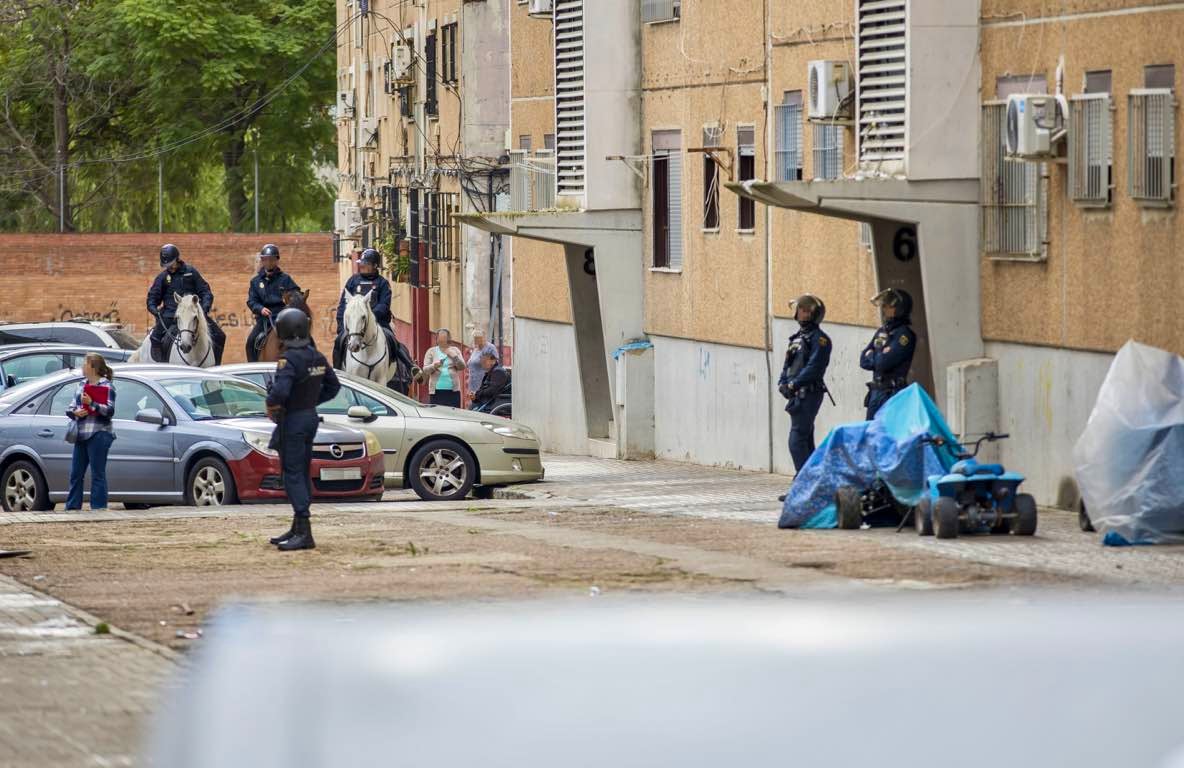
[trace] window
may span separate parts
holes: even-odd
[[[784,94],[782,104],[776,107],[777,144],[776,150],[777,172],[777,181],[798,181],[802,179],[802,91],[791,91]]]
[[[991,258],[1037,260],[1044,258],[1047,223],[1047,166],[1042,163],[1008,161],[1005,157],[1006,127],[1006,102],[995,102],[984,105],[982,116],[982,167],[980,196],[982,203],[982,248]]]
[[[239,374],[240,378],[245,379],[265,389],[269,387],[270,383],[270,377],[264,373],[248,373],[246,374]]]
[[[1128,123],[1130,135],[1128,142],[1128,192],[1140,205],[1164,207],[1172,205],[1174,197],[1175,124],[1174,65],[1158,65],[1145,68],[1145,88],[1131,91],[1128,97]]]
[[[1112,173],[1112,126],[1111,71],[1086,72],[1085,85],[1087,93],[1072,98],[1070,103],[1069,148],[1069,188],[1071,198],[1080,205],[1092,207],[1105,207],[1111,203]]]
[[[737,130],[737,156],[738,178],[741,182],[755,179],[755,128],[751,126],[740,126]],[[747,197],[738,197],[738,230],[744,232],[753,231],[755,227],[755,202]]]
[[[322,415],[346,415],[349,408],[356,404],[356,400],[353,394],[353,390],[347,387],[342,386],[334,398],[317,406],[317,412]]]
[[[112,383],[116,390],[115,410],[114,419],[123,420],[133,421],[139,411],[147,409],[155,409],[167,416],[168,411],[160,397],[149,386],[137,381],[118,378]]]
[[[682,175],[681,132],[676,130],[653,131],[652,137],[653,153],[651,179],[653,226],[653,268],[679,270],[682,266],[682,221],[681,216],[682,198],[681,181]]]
[[[447,83],[454,83],[458,82],[457,59],[457,38],[458,24],[455,22],[442,26],[441,54],[443,74],[443,81]]]
[[[437,34],[433,31],[426,36],[425,43],[425,78],[426,82],[425,101],[425,113],[435,118],[438,114],[437,89]]]
[[[814,124],[813,129],[813,175],[815,179],[833,180],[841,178],[843,171],[843,138],[841,126],[828,124]]]
[[[544,135],[544,149],[554,151],[555,147],[555,134],[549,133]]]
[[[532,138],[530,134],[519,135],[519,149],[529,153],[531,149],[532,142]]]
[[[4,362],[3,369],[5,377],[12,377],[14,384],[18,384],[37,379],[66,368],[64,355],[39,353],[30,355],[12,358]]]
[[[250,383],[189,377],[181,379],[161,380],[160,384],[179,406],[196,421],[216,419],[266,415],[265,393]],[[122,385],[117,400],[117,418],[123,396]],[[154,405],[141,407],[158,407]]]
[[[39,410],[39,415],[65,416],[72,406],[74,397],[78,387],[79,381],[71,381],[59,387]],[[118,409],[120,398],[117,393],[116,403]],[[122,392],[122,387],[118,387],[118,392]]]
[[[681,6],[681,0],[642,0],[642,23],[649,23],[676,20],[680,18]]]
[[[380,416],[398,415],[393,410],[377,399],[359,390],[352,390],[357,404],[365,407],[369,409],[373,415]]]
[[[706,230],[718,230],[720,225],[719,212],[719,166],[708,152],[703,154],[704,181],[704,207],[702,228]],[[703,136],[704,147],[718,147],[720,142],[721,130],[718,126],[704,127]]]
[[[60,327],[54,330],[54,339],[58,342],[91,346],[106,346],[101,336],[95,331],[85,328]]]

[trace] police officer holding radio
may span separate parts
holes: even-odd
[[[150,334],[150,352],[154,362],[168,362],[168,352],[165,347],[165,341],[174,326],[177,306],[176,296],[197,295],[202,309],[206,316],[210,338],[213,347],[214,365],[220,365],[226,340],[225,334],[214,320],[209,316],[214,300],[210,286],[195,268],[182,260],[179,248],[172,244],[164,244],[160,250],[160,263],[162,270],[155,279],[147,294],[146,302],[149,313],[156,317],[156,323]]]
[[[911,326],[911,313],[913,302],[909,293],[902,289],[889,288],[882,291],[872,298],[871,302],[879,307],[882,325],[862,354],[860,362],[862,368],[873,372],[873,380],[868,385],[869,390],[864,403],[867,408],[866,419],[872,420],[880,408],[894,395],[908,385],[907,379],[915,351],[917,337]]]
[[[823,302],[812,294],[805,294],[790,302],[800,329],[790,338],[779,382],[779,390],[788,401],[785,409],[791,417],[791,428],[789,436],[789,450],[797,473],[815,450],[814,423],[827,390],[823,379],[829,362],[832,348],[830,337],[819,328],[826,311]]]
[[[280,251],[277,245],[267,244],[260,250],[260,269],[251,281],[246,302],[255,317],[255,325],[248,336],[246,344],[246,357],[249,362],[257,362],[261,346],[266,337],[268,326],[284,308],[284,295],[286,291],[300,291],[299,287],[291,277],[279,268]]]
[[[310,322],[308,316],[300,309],[288,308],[279,312],[275,324],[284,349],[267,398],[268,415],[277,424],[269,446],[280,453],[285,493],[293,506],[294,514],[290,530],[269,540],[282,551],[313,549],[315,545],[310,524],[310,511],[312,486],[309,474],[313,445],[319,422],[316,406],[336,396],[340,389],[338,378],[323,355],[311,347]]]

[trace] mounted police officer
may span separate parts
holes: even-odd
[[[790,338],[779,382],[779,391],[788,401],[785,409],[790,416],[789,450],[796,472],[799,472],[815,449],[814,423],[826,392],[824,377],[830,359],[832,344],[829,336],[819,328],[825,314],[825,306],[821,300],[810,294],[805,294],[790,302],[800,329]]]
[[[312,485],[309,474],[313,445],[319,422],[316,406],[336,396],[340,389],[338,378],[322,354],[311,347],[310,320],[304,312],[295,308],[287,308],[278,313],[275,324],[284,349],[267,397],[268,414],[277,424],[269,446],[280,453],[285,493],[293,506],[294,514],[290,530],[269,540],[283,551],[315,548],[310,523],[310,512]]]
[[[873,372],[873,380],[868,385],[869,391],[865,399],[867,421],[872,420],[880,408],[894,395],[908,385],[907,379],[915,351],[917,337],[911,326],[912,297],[905,290],[889,287],[870,299],[872,303],[879,306],[882,324],[862,354],[860,363],[862,368]]]
[[[248,306],[255,317],[255,324],[246,341],[246,357],[249,362],[256,362],[269,326],[284,308],[284,295],[286,291],[300,291],[299,287],[291,277],[279,268],[280,251],[275,244],[267,244],[260,250],[260,270],[251,280],[247,297]]]
[[[374,292],[371,309],[379,326],[385,335],[391,357],[413,374],[419,370],[411,359],[406,347],[399,342],[391,328],[392,317],[391,313],[392,291],[389,281],[380,274],[382,256],[375,248],[366,248],[355,262],[359,265],[359,272],[351,276],[343,289],[336,315],[338,333],[333,348],[333,368],[343,369],[345,346],[344,314],[347,297],[355,294],[366,295]]]
[[[196,268],[182,261],[178,247],[172,244],[164,244],[160,250],[160,264],[162,269],[149,289],[146,302],[149,313],[155,316],[157,321],[150,335],[151,356],[155,362],[168,362],[169,355],[165,345],[166,338],[172,335],[177,307],[177,296],[197,295],[202,309],[206,316],[216,366],[220,365],[226,340],[225,333],[210,316],[214,298],[209,285]]]

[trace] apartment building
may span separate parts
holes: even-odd
[[[1026,474],[1039,502],[1074,503],[1071,454],[1115,350],[1131,338],[1184,354],[1184,321],[1172,305],[1180,282],[1175,191],[1176,69],[1184,49],[1184,11],[1178,4],[1114,0],[766,0],[531,0],[511,7],[511,211],[463,217],[466,224],[513,238],[517,355],[516,408],[554,449],[788,471],[787,419],[775,387],[787,338],[795,328],[787,302],[805,291],[822,296],[835,349],[827,381],[838,405],[823,407],[818,430],[861,418],[867,378],[857,359],[879,321],[868,299],[883,287],[905,287],[914,297],[918,350],[912,373],[943,409],[956,432],[1009,431],[998,458]],[[1008,152],[1007,99],[1018,95],[1044,117],[1012,120],[1036,146]]]
[[[340,188],[335,223],[343,282],[354,269],[351,255],[366,247],[378,247],[384,254],[386,275],[393,281],[396,330],[418,358],[432,343],[432,329],[449,328],[457,339],[469,342],[473,329],[484,328],[509,360],[513,340],[510,320],[510,242],[458,225],[461,213],[492,211],[509,198],[503,148],[509,121],[508,87],[509,65],[508,0],[473,3],[457,0],[338,0],[338,89],[336,103]]]

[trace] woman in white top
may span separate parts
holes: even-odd
[[[453,346],[449,330],[442,328],[437,333],[437,345],[429,349],[425,355],[422,376],[428,377],[430,401],[433,404],[455,407],[461,407],[461,373],[465,368],[465,362],[459,349]]]

